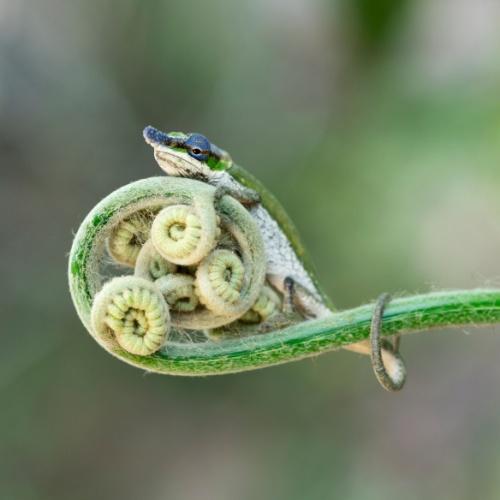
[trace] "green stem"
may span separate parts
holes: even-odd
[[[366,339],[369,334],[373,305],[366,305],[332,314],[332,316],[318,320],[312,320],[281,330],[262,335],[223,341],[219,343],[189,344],[170,344],[165,350],[146,358],[131,355],[123,351],[114,353],[124,360],[151,371],[182,375],[206,375],[230,373],[270,366],[315,355]],[[407,333],[439,327],[475,326],[500,322],[500,289],[477,289],[473,290],[439,292],[394,299],[386,308],[383,318],[383,335],[392,335],[396,333]]]

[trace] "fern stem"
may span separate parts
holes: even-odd
[[[91,326],[91,312],[94,296],[101,289],[102,281],[99,270],[106,239],[117,222],[142,209],[158,210],[168,203],[198,204],[202,214],[205,202],[212,208],[215,189],[207,184],[179,178],[157,177],[135,182],[116,190],[99,203],[88,215],[75,236],[69,260],[69,278],[72,297],[80,318],[90,333],[102,346],[121,360],[150,371],[162,373],[194,376],[230,373],[270,366],[316,355],[364,340],[368,337],[374,304],[332,313],[320,319],[306,321],[265,334],[221,340],[217,342],[179,343],[169,342],[154,354],[143,356],[130,354],[116,343],[104,342]],[[383,314],[382,335],[390,335],[447,326],[461,326],[500,323],[500,289],[477,289],[475,290],[444,291],[393,299]],[[240,233],[249,233],[248,246],[260,272],[266,272],[260,240],[254,235],[253,222],[248,229],[241,214],[246,211],[229,197],[223,197],[218,206],[229,220],[239,221]]]
[[[327,352],[364,339],[368,337],[373,305],[369,304],[335,313],[328,317],[310,321],[281,330],[262,335],[225,341],[218,343],[192,344],[169,344],[165,350],[147,358],[143,358],[123,352],[117,353],[120,358],[151,371],[182,375],[208,375],[230,373],[270,366]],[[386,308],[383,318],[383,335],[392,335],[396,333],[407,333],[441,327],[475,326],[500,322],[500,289],[476,289],[437,292],[394,299]]]

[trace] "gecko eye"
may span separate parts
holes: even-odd
[[[211,144],[206,137],[200,134],[191,134],[185,142],[184,146],[185,146],[189,155],[194,158],[200,161],[204,161],[208,160],[211,148]]]

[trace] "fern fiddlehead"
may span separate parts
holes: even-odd
[[[112,193],[97,205],[85,219],[75,237],[69,260],[69,276],[71,293],[80,318],[92,336],[108,351],[124,361],[147,370],[161,373],[199,375],[229,373],[269,366],[319,354],[362,341],[369,336],[373,305],[367,305],[346,311],[332,312],[316,319],[295,319],[264,333],[233,335],[218,341],[183,342],[177,338],[170,340],[172,331],[177,328],[203,331],[240,321],[248,324],[271,320],[281,308],[283,297],[266,283],[266,258],[258,228],[247,210],[230,196],[215,197],[215,189],[207,184],[188,179],[159,177],[135,182]],[[500,289],[438,292],[395,299],[384,310],[381,334],[386,336],[442,326],[500,323]],[[125,270],[135,264],[134,276],[109,277],[103,271],[107,247],[111,255]],[[151,225],[128,227],[138,214],[151,214]],[[127,248],[140,242],[137,252],[117,252],[116,248]],[[180,242],[189,243],[188,259],[180,250]],[[127,239],[133,233],[141,236]]]

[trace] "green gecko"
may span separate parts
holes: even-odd
[[[212,143],[203,135],[196,133],[187,134],[180,132],[166,133],[148,125],[143,132],[144,140],[153,147],[155,160],[167,175],[195,179],[215,186],[219,195],[229,194],[246,206],[257,223],[263,237],[267,261],[267,276],[272,285],[283,293],[286,309],[299,311],[305,318],[321,318],[332,314],[333,307],[327,295],[322,291],[295,226],[278,200],[248,171],[234,163],[228,153]],[[391,365],[394,373],[404,381],[402,360],[389,344],[385,343],[382,347],[382,354],[387,365]],[[368,355],[372,354],[372,347],[368,340],[347,346],[350,350]]]

